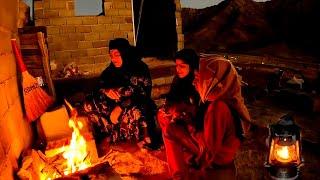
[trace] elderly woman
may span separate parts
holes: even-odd
[[[217,168],[232,166],[236,153],[240,147],[243,130],[247,130],[248,124],[250,117],[241,95],[241,90],[240,83],[237,72],[230,62],[221,57],[217,56],[210,59],[202,59],[200,62],[200,68],[195,73],[194,85],[200,96],[202,104],[199,108],[197,116],[190,118],[201,124],[200,128],[186,128],[175,122],[169,124],[166,128],[163,136],[166,147],[168,164],[171,173],[174,178],[181,179],[186,179],[188,172],[188,167],[183,156],[182,150],[183,148],[189,153],[193,155],[192,158],[188,159],[188,163],[205,169],[210,168]],[[223,176],[230,176],[230,174],[224,172]]]
[[[101,73],[100,80],[99,92],[91,97],[84,106],[86,111],[90,114],[91,119],[94,123],[99,136],[104,135],[109,136],[112,142],[117,142],[121,140],[130,140],[139,141],[143,139],[150,143],[150,139],[148,135],[148,124],[153,128],[154,120],[153,116],[155,109],[154,103],[151,99],[151,93],[152,83],[148,67],[139,57],[135,47],[131,46],[127,40],[122,38],[117,38],[109,42],[109,52],[111,59],[111,64]]]

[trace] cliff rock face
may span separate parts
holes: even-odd
[[[274,36],[274,32],[269,26],[269,24],[265,15],[265,11],[264,4],[260,3],[253,2],[252,0],[230,0],[224,2],[220,6],[213,9],[215,12],[209,19],[200,26],[195,29],[186,32],[186,43],[187,47],[191,47],[201,51],[219,50],[234,49],[240,47],[247,46],[246,42],[252,44],[261,43],[261,37],[263,37],[263,42],[269,39]]]
[[[217,5],[203,9],[184,9],[182,14],[183,20],[186,47],[194,48],[200,52],[221,51],[246,51],[254,49],[266,47],[276,43],[283,43],[290,48],[304,49],[304,51],[317,52],[320,48],[319,42],[320,38],[320,30],[316,25],[320,17],[320,1],[316,0],[272,0],[264,3],[251,0],[226,0]]]
[[[186,32],[192,31],[198,28],[201,28],[201,25],[203,25],[220,11],[223,10],[228,3],[225,0],[217,5],[209,7],[203,9],[183,8],[182,7],[182,11],[181,11],[183,19],[182,18],[183,27],[183,31]]]

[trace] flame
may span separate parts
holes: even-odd
[[[285,147],[282,147],[276,150],[276,152],[277,156],[281,158],[282,159],[286,160],[290,158],[289,154],[289,150],[287,146],[283,146]]]
[[[92,166],[91,155],[88,150],[86,141],[80,130],[85,126],[81,121],[77,120],[78,113],[76,109],[72,107],[68,101],[64,100],[66,105],[67,105],[68,111],[71,117],[68,122],[69,127],[73,129],[71,139],[69,144],[65,146],[61,146],[58,148],[52,149],[48,152],[46,152],[46,157],[53,157],[62,154],[62,156],[66,161],[62,162],[58,169],[56,168],[57,172],[48,171],[42,172],[43,168],[39,169],[40,173],[39,179],[42,180],[47,179],[45,180],[58,178],[62,176],[61,171],[64,175],[68,175],[77,171],[80,171]]]
[[[78,114],[77,110],[74,108],[72,106],[65,98],[64,100],[65,104],[66,104],[68,109],[69,109],[71,117],[76,117]]]
[[[88,155],[87,150],[86,144],[86,140],[84,138],[80,133],[80,129],[82,129],[83,125],[80,121],[76,122],[72,119],[70,119],[69,122],[69,127],[73,128],[72,137],[70,144],[66,149],[64,153],[63,152],[63,157],[67,160],[67,164],[68,166],[64,173],[66,175],[81,170],[86,169],[86,168],[91,166],[90,162],[85,160]]]
[[[283,163],[294,162],[298,162],[299,154],[298,149],[295,144],[294,144],[287,146],[286,146],[275,144],[274,151],[272,156],[275,156],[271,159],[274,159],[278,161]]]
[[[76,109],[74,109],[65,99],[65,101],[67,105],[70,109],[72,114],[72,118],[70,119],[68,123],[69,127],[73,129],[72,136],[69,146],[66,146],[64,151],[63,156],[67,161],[67,167],[64,171],[65,175],[76,172],[77,171],[85,169],[91,166],[90,160],[88,159],[87,158],[88,154],[87,150],[87,146],[85,138],[81,135],[80,131],[83,127],[83,126],[82,122],[76,120],[77,113]]]
[[[270,149],[269,160],[268,160],[270,164],[279,163],[292,163],[297,164],[297,165],[301,163],[300,154],[299,141],[294,142],[296,143],[285,145],[279,144],[272,140],[271,143]]]

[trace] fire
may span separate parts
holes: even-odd
[[[91,166],[90,160],[88,159],[87,158],[88,154],[86,142],[85,138],[81,135],[80,131],[83,127],[83,125],[80,121],[76,121],[77,115],[77,111],[72,107],[70,103],[68,103],[65,99],[65,102],[71,111],[72,118],[70,119],[68,123],[69,127],[73,129],[72,136],[69,146],[65,147],[65,149],[63,153],[63,157],[67,160],[67,169],[63,170],[65,175],[81,170],[85,169]]]
[[[85,160],[88,155],[86,143],[86,141],[82,135],[80,133],[80,129],[82,129],[83,125],[80,121],[76,122],[72,119],[70,119],[69,122],[69,126],[73,129],[71,141],[69,146],[67,146],[63,154],[63,156],[67,161],[67,165],[68,165],[67,169],[65,169],[64,173],[65,175],[76,172],[77,171],[85,169],[91,166],[91,164],[89,160]]]
[[[22,179],[30,179],[49,180],[58,178],[65,179],[73,179],[70,177],[77,177],[103,167],[109,167],[109,164],[104,156],[101,160],[98,156],[95,141],[86,117],[84,116],[77,117],[78,114],[75,108],[70,105],[67,101],[65,104],[69,107],[69,112],[68,115],[64,107],[59,113],[63,113],[63,118],[61,122],[65,126],[67,121],[69,128],[73,130],[59,139],[48,140],[45,153],[39,150],[32,149],[23,159],[23,163],[22,167],[17,174]],[[57,117],[62,117],[62,115],[57,115]],[[55,115],[51,118],[55,119]]]
[[[274,156],[274,157],[277,161],[285,163],[297,161],[298,159],[297,150],[298,152],[298,150],[294,144],[293,145],[285,146],[280,145],[276,144],[275,143]]]
[[[276,150],[276,152],[277,156],[281,158],[282,159],[286,160],[290,158],[289,153],[288,147],[286,146],[282,147],[281,148]]]
[[[89,152],[87,149],[87,143],[85,139],[82,135],[80,131],[84,126],[82,122],[76,119],[78,114],[76,109],[72,107],[70,103],[69,102],[65,100],[65,103],[67,106],[71,115],[71,117],[68,122],[69,127],[73,129],[71,139],[69,145],[63,146],[54,150],[53,151],[46,154],[47,156],[52,157],[56,155],[61,153],[63,158],[65,159],[64,167],[62,171],[64,175],[67,175],[73,173],[77,171],[83,170],[91,166],[91,158],[89,158]],[[54,173],[53,178],[60,177],[60,176],[55,174]]]

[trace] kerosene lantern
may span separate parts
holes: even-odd
[[[279,121],[275,124],[269,126],[269,137],[268,141],[269,147],[269,151],[266,164],[265,164],[268,169],[270,174],[273,179],[294,179],[298,178],[299,174],[299,168],[302,164],[301,151],[301,136],[300,128],[295,124],[293,119],[291,115],[286,115],[281,117]]]

